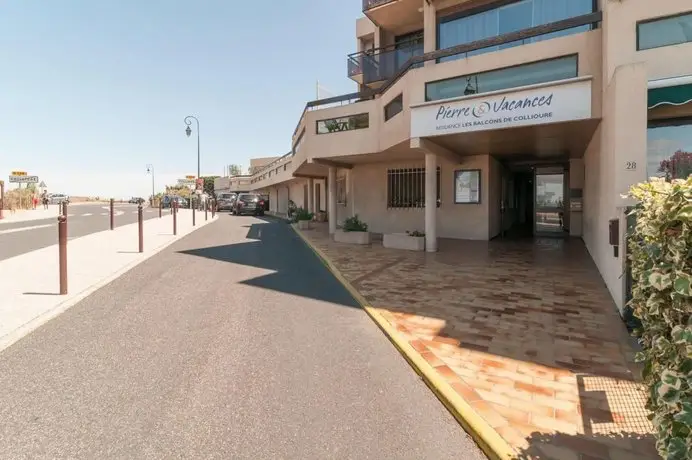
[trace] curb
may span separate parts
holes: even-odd
[[[332,273],[335,277],[362,307],[424,381],[437,397],[491,460],[506,460],[514,458],[516,453],[512,448],[437,372],[408,342],[399,335],[395,329],[381,314],[377,309],[369,305],[368,301],[352,286],[322,251],[310,243],[307,237],[296,226],[290,225],[294,231]]]
[[[5,335],[0,337],[0,353],[23,338],[58,316],[96,291],[110,283],[171,245],[192,234],[197,230],[217,221],[217,217],[208,221],[203,221],[202,224],[195,227],[189,233],[176,237],[169,241],[163,243],[155,248],[145,256],[133,261],[81,291],[73,297],[62,302],[56,305],[51,309],[42,313]],[[138,225],[136,223],[127,225]]]

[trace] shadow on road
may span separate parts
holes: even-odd
[[[274,271],[272,273],[240,282],[243,284],[360,309],[358,304],[293,230],[284,222],[262,219],[264,222],[250,225],[244,242],[182,251],[179,253]]]

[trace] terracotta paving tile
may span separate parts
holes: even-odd
[[[583,243],[577,240],[536,239],[532,241],[477,241],[439,240],[439,252],[432,254],[384,249],[377,241],[368,247],[337,244],[329,239],[325,225],[318,224],[314,230],[303,232],[382,315],[402,335],[499,434],[525,458],[636,460],[656,458],[651,426],[644,405],[647,398],[637,381],[640,367],[632,361],[635,351],[609,294]]]
[[[555,395],[555,391],[549,388],[544,387],[533,384],[530,384],[522,382],[515,382],[515,389],[526,391],[534,394],[551,397]]]

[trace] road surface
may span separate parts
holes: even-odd
[[[2,260],[45,247],[57,244],[57,207],[55,217],[28,221],[4,223],[0,220],[0,260]],[[105,203],[68,206],[68,231],[70,239],[109,229],[109,205]],[[137,222],[137,205],[129,204],[115,204],[115,224],[119,226]],[[144,220],[158,217],[158,209],[144,207]]]
[[[233,217],[223,214],[218,221],[197,231],[141,264],[0,354],[0,456],[5,458],[148,459],[171,458],[266,459],[484,459],[483,454],[369,318],[286,224],[253,217]]]

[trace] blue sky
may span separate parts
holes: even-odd
[[[184,135],[184,116],[195,115],[200,119],[202,174],[222,174],[225,164],[238,163],[247,168],[249,157],[279,155],[290,151],[291,135],[306,102],[315,98],[317,79],[327,92],[339,94],[355,91],[355,85],[346,76],[346,55],[355,51],[355,21],[361,14],[361,0],[291,0],[258,2],[234,0],[70,0],[64,1],[4,0],[0,17],[0,140],[0,177],[6,180],[10,170],[23,170],[46,181],[50,191],[78,195],[120,196],[147,195],[151,189],[151,177],[146,175],[146,164],[154,164],[158,184],[173,183],[178,177],[196,173],[196,141]]]

